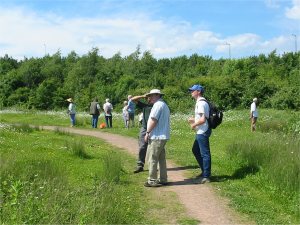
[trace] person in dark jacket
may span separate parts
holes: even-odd
[[[90,108],[90,115],[92,115],[92,128],[97,128],[98,120],[100,113],[100,106],[97,98],[96,97],[92,103],[91,101]]]
[[[142,115],[143,115],[142,119],[142,123],[139,134],[139,150],[138,155],[137,166],[135,170],[134,169],[134,173],[138,173],[143,171],[144,169],[145,159],[147,151],[148,144],[149,143],[145,142],[144,138],[146,134],[147,128],[147,123],[153,104],[152,105],[149,101],[149,97],[148,99],[145,94],[140,96],[135,96],[130,99],[136,104],[136,107],[142,110]],[[142,98],[147,99],[147,102],[143,102],[139,100],[144,99]]]

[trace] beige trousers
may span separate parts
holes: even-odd
[[[148,152],[149,161],[149,173],[148,182],[156,182],[154,181],[163,182],[167,182],[167,174],[166,157],[165,146],[167,142],[167,140],[149,140],[147,152]],[[159,178],[158,175],[158,166],[159,168]]]

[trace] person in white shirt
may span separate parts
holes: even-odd
[[[123,107],[124,106],[122,110],[122,114],[124,122],[125,128],[127,128],[128,130],[129,126],[129,114],[127,110],[128,106],[128,102],[126,101],[124,101],[123,103]]]
[[[68,109],[68,113],[70,117],[71,123],[71,127],[74,127],[75,125],[75,116],[76,114],[75,105],[72,98],[68,98],[67,100],[69,103]]]
[[[256,129],[256,124],[258,116],[257,103],[258,99],[256,98],[254,98],[250,108],[250,112],[251,128],[251,132],[254,132]]]
[[[170,111],[167,105],[162,99],[163,94],[157,89],[153,89],[145,96],[149,98],[149,103],[153,104],[147,123],[147,127],[146,134],[144,138],[145,142],[148,142],[148,146],[147,151],[149,155],[149,176],[147,180],[144,185],[146,187],[156,187],[168,184],[167,183],[167,174],[166,155],[165,146],[167,142],[170,138]],[[158,174],[158,166],[159,168],[159,177]]]
[[[196,84],[189,88],[189,93],[190,91],[192,97],[196,100],[195,111],[195,115],[193,118],[189,118],[188,121],[192,129],[196,131],[196,136],[193,144],[192,151],[195,157],[202,172],[197,178],[200,178],[195,182],[202,184],[210,182],[211,170],[211,156],[210,149],[209,138],[211,134],[211,129],[209,126],[207,119],[209,116],[209,106],[204,97],[203,98],[204,88],[200,85]]]
[[[112,104],[111,104],[109,99],[107,97],[106,102],[107,103],[104,103],[103,108],[105,115],[105,119],[107,129],[108,128],[112,128],[112,112],[113,108]]]

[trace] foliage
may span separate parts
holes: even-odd
[[[268,55],[252,56],[248,58],[236,59],[213,59],[209,56],[200,56],[196,54],[189,56],[180,56],[173,58],[155,59],[148,50],[141,54],[139,45],[135,52],[123,58],[119,52],[109,59],[99,55],[99,51],[96,47],[81,57],[72,51],[67,57],[61,56],[60,52],[40,58],[26,58],[19,62],[6,55],[0,58],[0,108],[15,106],[48,110],[66,108],[65,98],[74,97],[78,110],[85,111],[91,100],[97,96],[102,103],[106,98],[110,98],[115,108],[121,108],[124,100],[128,94],[141,94],[153,88],[158,88],[167,93],[166,97],[173,112],[187,112],[185,102],[189,101],[190,96],[187,90],[189,86],[195,83],[199,83],[205,87],[206,91],[205,96],[220,107],[224,109],[243,108],[248,108],[254,96],[259,99],[261,107],[267,108],[300,110],[299,98],[294,97],[300,95],[300,83],[299,79],[300,71],[300,52],[294,53],[285,53],[279,57],[274,50]]]

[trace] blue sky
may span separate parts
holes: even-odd
[[[0,0],[0,56],[7,54],[14,58],[20,59],[32,57],[43,57],[45,53],[51,55],[59,51],[65,56],[73,50],[80,55],[86,54],[94,47],[99,48],[99,54],[107,58],[111,57],[117,53],[126,56],[134,52],[139,44],[142,52],[150,51],[155,58],[174,57],[196,53],[200,55],[208,55],[214,58],[238,58],[269,53],[276,49],[278,54],[294,51],[300,39],[300,0],[138,0]]]

